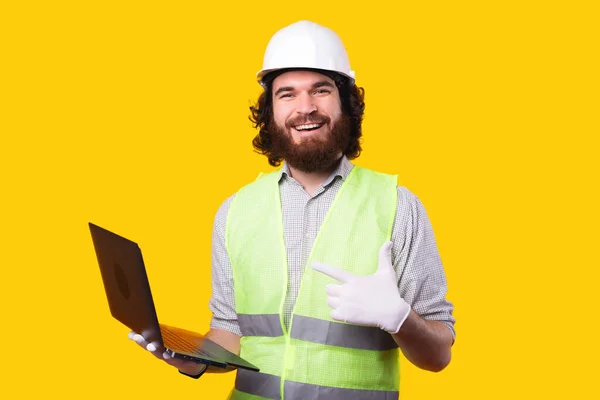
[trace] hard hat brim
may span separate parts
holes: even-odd
[[[278,76],[286,72],[293,71],[301,71],[305,70],[312,71],[328,76],[333,79],[332,74],[334,74],[347,79],[350,85],[354,85],[355,81],[354,71],[350,71],[350,73],[346,74],[336,70],[321,69],[310,67],[291,67],[287,68],[277,68],[262,70],[257,73],[257,79],[259,84],[265,88]]]

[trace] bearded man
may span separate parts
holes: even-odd
[[[254,149],[268,157],[269,164],[280,169],[260,176],[224,201],[215,217],[213,236],[213,290],[210,306],[213,316],[207,337],[261,369],[257,372],[238,369],[232,399],[397,399],[399,395],[399,350],[418,368],[439,372],[449,364],[455,336],[453,306],[446,298],[447,283],[431,225],[421,201],[405,187],[397,185],[397,177],[354,165],[351,161],[360,155],[361,124],[365,107],[363,89],[358,87],[342,41],[333,30],[309,21],[300,21],[278,31],[270,40],[257,79],[264,89],[249,116],[260,131],[253,141]],[[172,358],[157,354],[184,374],[198,379],[204,372],[221,372],[204,364]],[[153,350],[139,335],[131,335],[139,344]]]

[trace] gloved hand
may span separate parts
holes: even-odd
[[[159,352],[157,343],[147,343],[143,336],[132,331],[128,334],[128,338],[136,342],[139,346],[153,354],[157,358],[163,360],[167,363],[176,368],[182,373],[191,376],[195,376],[205,371],[207,367],[207,365],[198,362],[171,357],[167,352]]]
[[[325,291],[329,296],[326,303],[333,309],[330,315],[332,319],[359,325],[376,326],[390,333],[397,333],[409,314],[411,309],[408,303],[401,298],[398,291],[396,276],[391,261],[391,250],[392,242],[388,241],[380,248],[378,269],[373,275],[365,276],[358,276],[332,266],[316,261],[311,263],[312,268],[341,282],[342,284],[328,284]]]

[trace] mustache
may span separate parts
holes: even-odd
[[[285,124],[286,128],[291,128],[295,126],[309,124],[320,124],[329,125],[331,119],[325,115],[316,114],[308,116],[301,116],[287,120]]]

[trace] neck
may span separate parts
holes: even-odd
[[[302,171],[288,164],[288,166],[291,176],[299,183],[303,186],[306,192],[307,192],[312,196],[316,190],[331,174],[335,170],[339,164],[341,157],[332,167],[326,170],[312,172],[308,172]]]

